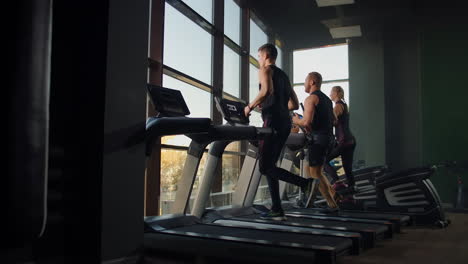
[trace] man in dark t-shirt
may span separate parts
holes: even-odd
[[[279,180],[294,184],[301,187],[306,194],[310,193],[312,185],[312,180],[301,177],[276,166],[278,160],[282,150],[291,130],[291,119],[289,111],[298,109],[299,105],[297,97],[291,86],[288,76],[279,68],[275,64],[276,58],[278,53],[276,47],[269,43],[262,46],[258,49],[258,59],[260,67],[259,72],[260,89],[258,95],[243,109],[247,117],[255,107],[260,106],[261,108],[263,123],[263,127],[272,128],[275,133],[259,142],[259,168],[261,173],[265,175],[268,181],[269,189],[271,195],[272,205],[271,210],[261,216],[264,219],[281,220],[285,219],[284,213],[282,209],[279,188]]]
[[[334,190],[331,186],[328,180],[324,175],[322,170],[333,138],[333,128],[334,116],[332,103],[330,99],[320,90],[322,81],[322,77],[320,73],[316,72],[312,72],[307,75],[304,85],[305,93],[311,94],[304,100],[304,113],[302,119],[295,115],[293,116],[292,121],[294,124],[305,128],[309,135],[308,146],[308,168],[306,169],[311,177],[319,180],[319,190],[327,202],[329,209],[334,210],[339,209],[335,199],[336,194]],[[306,203],[307,207],[310,203],[310,196]]]

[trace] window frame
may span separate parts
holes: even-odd
[[[224,1],[213,0],[213,24],[207,20],[181,0],[158,0],[151,5],[150,50],[148,57],[148,82],[158,85],[162,85],[162,78],[164,74],[211,94],[212,100],[212,112],[210,117],[214,124],[220,125],[223,121],[217,112],[213,97],[218,96],[232,100],[248,103],[251,98],[249,98],[249,64],[259,67],[257,59],[249,54],[250,42],[250,18],[268,35],[268,42],[275,43],[279,39],[274,37],[269,28],[240,0],[233,0],[241,9],[240,28],[240,43],[235,42],[224,34]],[[197,25],[213,36],[211,73],[212,77],[212,85],[208,84],[181,71],[164,64],[163,59],[164,47],[164,9],[166,2]],[[223,63],[224,59],[223,48],[229,48],[240,56],[240,96],[237,97],[223,91],[222,82],[224,78],[221,66],[221,76],[217,76],[216,67]],[[157,165],[154,169],[146,171],[145,215],[150,211],[160,208],[159,196],[149,193],[148,188],[160,188],[160,172]],[[188,147],[165,144],[156,143],[150,162],[155,163],[161,162],[161,149],[188,150]],[[248,144],[245,140],[241,142],[239,151],[225,151],[224,154],[231,155],[241,156],[240,164],[241,168]],[[148,105],[148,116],[155,113]],[[286,53],[283,48],[283,59]],[[150,101],[147,97],[147,106]],[[259,114],[259,110],[254,110]]]

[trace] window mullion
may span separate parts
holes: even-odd
[[[216,32],[215,26],[214,26],[208,21],[189,6],[187,4],[180,0],[167,0],[165,1],[181,13],[212,35],[215,35],[215,30]]]
[[[222,98],[223,88],[223,78],[224,46],[224,1],[213,1],[214,7],[214,25],[216,29],[215,31],[213,47],[213,60],[212,64],[213,74],[213,81],[212,106],[212,119],[214,124],[222,124],[222,116],[217,109],[214,100],[215,97]],[[222,191],[222,166],[218,166],[216,172],[216,176],[212,185],[212,192],[218,192]]]

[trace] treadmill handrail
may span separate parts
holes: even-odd
[[[253,126],[241,126],[219,125],[212,126],[207,132],[201,133],[195,133],[187,135],[193,140],[200,143],[210,143],[215,141],[230,140],[228,141],[247,140],[260,140],[272,134],[273,130],[270,128],[260,128]]]
[[[194,133],[198,133],[205,132],[209,130],[211,126],[211,118],[201,118],[179,117],[150,117],[147,121],[146,126],[146,130],[148,134],[161,136],[166,135],[181,134]]]
[[[211,119],[207,118],[174,117],[149,117],[146,123],[146,155],[148,156],[151,154],[154,142],[157,138],[161,136],[172,135],[187,134],[192,133],[201,133],[209,131],[211,127]]]

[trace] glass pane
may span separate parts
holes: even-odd
[[[283,69],[282,66],[282,50],[277,46],[276,46],[278,53],[276,61],[276,63],[275,63],[277,66],[278,67],[282,69]]]
[[[186,4],[192,8],[192,9],[211,23],[213,23],[213,0],[183,0]]]
[[[303,83],[308,73],[313,71],[318,72],[322,75],[323,81],[329,80],[348,79],[348,45],[340,45],[336,46],[296,51],[293,54],[294,79],[294,83]]]
[[[222,188],[220,192],[211,192],[209,200],[205,204],[206,208],[224,206],[232,204],[232,194],[236,187],[241,167],[240,161],[241,163],[240,155],[230,154],[223,154],[221,167],[222,179]],[[199,182],[200,176],[203,172],[199,170],[194,185],[189,206],[192,208],[194,200],[198,194],[199,186]]]
[[[168,88],[180,90],[183,96],[190,111],[189,117],[205,117],[210,118],[211,114],[211,94],[205,91],[178,80],[167,75],[163,75],[163,86]],[[177,135],[175,136],[166,136],[161,138],[162,144],[166,144],[184,146],[189,146],[191,139],[183,135]]]
[[[254,199],[254,203],[259,204],[267,203],[270,202],[271,204],[271,196],[268,188],[268,184],[265,176],[262,176],[261,179],[259,186],[257,190],[256,195]]]
[[[240,44],[240,35],[241,27],[240,29],[241,21],[240,23],[241,15],[241,10],[239,6],[232,0],[227,0],[226,2],[225,0],[224,29],[224,34],[230,38],[232,40],[238,44]]]
[[[259,69],[252,64],[250,64],[249,69],[249,102],[251,102],[257,95],[259,91],[259,79],[258,75]]]
[[[240,155],[224,154],[222,160],[222,192],[233,192],[236,186],[240,172],[241,165],[240,162]],[[225,203],[224,205],[228,205],[232,204],[231,198],[230,200],[224,199]]]
[[[208,33],[171,6],[166,3],[164,37],[164,64],[169,66],[190,76],[208,84],[212,84],[212,35]]]
[[[222,158],[222,188],[221,192],[210,193],[209,201],[206,201],[205,208],[225,206],[232,204],[232,194],[236,186],[237,182],[240,172],[240,155],[224,154]],[[190,209],[198,191],[198,186],[195,185],[193,192],[190,203]],[[195,189],[197,186],[197,190]]]
[[[258,48],[264,44],[268,43],[268,37],[266,33],[251,19],[250,20],[250,55],[251,55],[255,58],[259,57],[258,56]]]
[[[326,83],[322,84],[321,89],[321,90],[325,95],[330,96],[330,93],[333,86],[340,86],[343,88],[345,95],[345,101],[348,102],[349,94],[349,82],[345,81],[347,82],[334,82]],[[305,99],[309,96],[304,90],[304,86],[302,85],[296,85],[295,84],[294,89],[298,97],[299,103],[303,103]],[[297,110],[294,111],[298,113],[303,114],[302,108],[301,107]]]
[[[242,142],[238,141],[237,141],[230,143],[225,149],[225,151],[239,152],[240,150],[240,143]]]
[[[225,44],[224,49],[224,65],[223,69],[224,79],[223,83],[224,87],[223,86],[223,91],[232,95],[239,98],[240,96],[240,56]]]
[[[183,150],[178,150],[166,148],[161,148],[161,184],[160,191],[161,189],[160,204],[160,215],[167,214],[171,213],[171,208],[174,202],[178,186],[178,182],[180,181],[182,175],[183,169],[187,155],[187,151]],[[198,190],[198,184],[200,175],[202,175],[207,156],[205,151],[202,157],[197,173],[196,179],[194,184],[194,188],[191,194],[196,194]],[[190,201],[193,202],[193,197]]]

